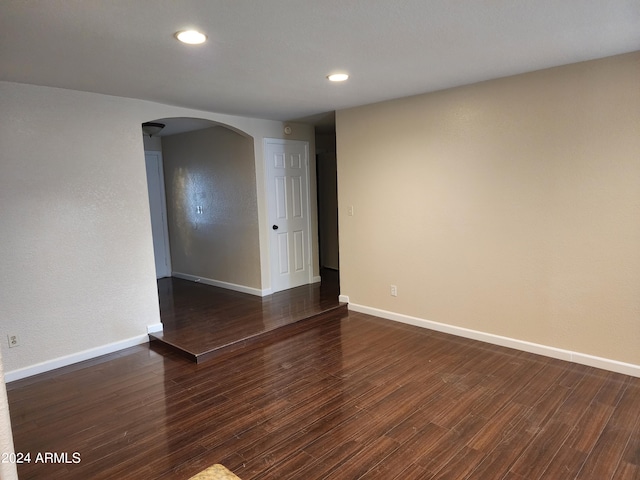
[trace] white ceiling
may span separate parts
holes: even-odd
[[[203,110],[277,120],[318,119],[324,112],[570,63],[632,51],[640,49],[640,0],[153,0],[0,0],[0,80],[60,87],[149,100]],[[174,40],[175,31],[194,26],[209,36],[207,44],[190,48]],[[348,72],[352,77],[345,84],[331,84],[324,76],[338,69]]]

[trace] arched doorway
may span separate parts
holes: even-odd
[[[171,269],[170,275],[243,291],[260,288],[260,265],[255,158],[252,138],[243,132],[210,120],[190,118],[165,118],[152,121],[166,125],[157,136],[145,137],[145,153],[161,157],[160,171],[163,180],[165,216]]]

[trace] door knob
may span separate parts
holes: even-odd
[[[272,228],[273,230],[277,230],[279,227],[277,225],[273,225]]]

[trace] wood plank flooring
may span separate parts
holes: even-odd
[[[571,479],[640,479],[640,379],[472,341],[351,312],[346,318],[332,320],[227,359],[196,364],[161,346],[138,346],[101,358],[9,384],[8,389],[16,450],[34,456],[39,452],[80,453],[81,463],[55,464],[32,463],[19,465],[20,479],[184,479],[215,463],[222,463],[244,480],[259,479]]]
[[[337,271],[322,269],[322,282],[299,287],[262,297],[175,278],[165,278],[158,280],[161,319],[164,327],[163,331],[149,335],[151,340],[163,343],[196,362],[225,357],[244,349],[252,348],[269,341],[275,335],[282,338],[287,334],[294,334],[315,323],[320,323],[328,318],[344,316],[347,312],[346,304],[339,304],[339,280]]]

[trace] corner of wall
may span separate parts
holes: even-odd
[[[0,479],[5,480],[18,480],[16,462],[6,462],[4,455],[11,456],[14,452],[14,447],[9,408],[2,357],[0,352],[0,452],[3,456],[0,462]]]

